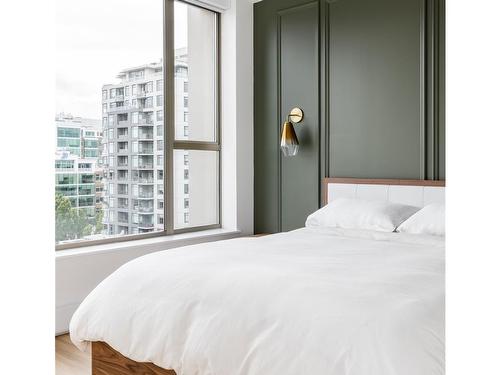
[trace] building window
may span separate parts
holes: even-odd
[[[166,0],[148,4],[148,12],[166,16],[152,19],[137,18],[136,12],[131,7],[113,8],[115,17],[106,20],[106,28],[100,36],[113,50],[124,45],[115,38],[112,30],[120,29],[125,24],[133,24],[138,33],[138,38],[149,38],[151,47],[145,52],[144,47],[130,42],[124,54],[103,54],[92,45],[87,32],[99,19],[92,17],[111,5],[95,0],[86,0],[86,6],[95,10],[90,17],[76,19],[68,37],[74,42],[68,54],[69,45],[59,44],[63,66],[73,66],[75,74],[68,77],[75,93],[84,92],[87,86],[93,87],[97,94],[87,96],[95,102],[82,105],[83,113],[76,104],[73,108],[56,108],[56,113],[62,113],[63,109],[74,115],[63,119],[55,118],[59,127],[69,128],[58,130],[55,166],[57,199],[61,207],[80,209],[89,217],[84,226],[73,233],[56,233],[56,242],[59,249],[89,244],[95,239],[108,241],[129,240],[122,235],[162,231],[165,235],[187,230],[195,230],[219,225],[219,158],[220,148],[218,114],[219,93],[218,38],[220,14],[186,2],[174,0],[176,6],[164,7]],[[100,75],[89,76],[82,87],[81,76],[75,72],[86,70],[85,61],[76,57],[88,52],[89,47],[96,50],[95,60],[103,63],[104,78]],[[164,53],[164,35],[176,35],[171,53]],[[62,229],[71,227],[57,221],[72,216],[61,213],[58,217],[56,208],[56,227]],[[164,72],[164,56],[173,60],[168,62],[174,68]],[[63,103],[78,103],[79,97],[75,97],[55,101]],[[166,98],[176,111],[163,111]],[[63,10],[62,17],[76,17],[69,11]],[[189,111],[194,125],[187,129]],[[167,132],[171,138],[166,143]]]
[[[132,115],[132,124],[138,124],[139,120],[139,113],[137,112],[133,112]]]

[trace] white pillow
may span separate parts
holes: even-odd
[[[426,206],[413,215],[401,224],[397,229],[398,232],[416,234],[424,234],[440,236],[445,236],[445,204],[434,203]]]
[[[317,226],[334,227],[350,229],[361,229],[388,232],[392,232],[405,220],[420,209],[417,207],[383,201],[340,198],[334,200],[324,207],[309,215],[305,223],[306,227]]]

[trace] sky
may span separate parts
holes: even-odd
[[[163,41],[163,4],[162,0],[56,0],[56,94],[55,113],[64,112],[76,116],[97,119],[101,119],[101,89],[103,84],[118,83],[116,76],[122,69],[159,61],[162,56]],[[187,24],[186,5],[175,2],[175,44],[177,48],[186,46]]]

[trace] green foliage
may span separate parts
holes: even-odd
[[[104,228],[103,227],[103,221],[104,211],[100,210],[96,213],[95,224],[95,233],[101,233]]]
[[[71,206],[71,201],[66,197],[60,194],[56,193],[55,202],[55,230],[56,242],[67,240],[78,239],[93,233],[94,227],[89,221],[85,213]],[[101,220],[101,227],[102,225],[102,218]]]

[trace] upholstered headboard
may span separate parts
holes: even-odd
[[[325,178],[322,185],[323,191],[323,199],[322,206],[337,198],[355,198],[371,200],[385,200],[396,203],[399,203],[422,207],[430,203],[444,203],[445,199],[445,181],[427,180],[409,180],[387,179],[366,179],[344,178]]]

